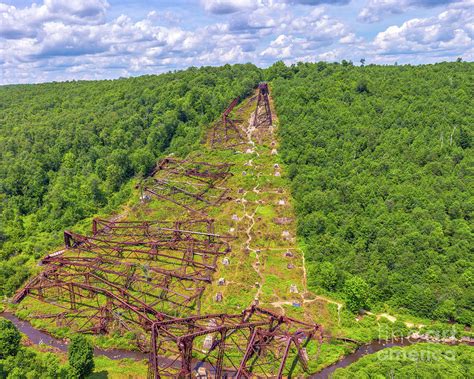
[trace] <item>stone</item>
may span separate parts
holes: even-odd
[[[230,233],[234,233],[235,232],[235,228],[230,228],[229,231]]]
[[[242,173],[243,176],[246,176],[247,174],[246,170],[245,172],[244,170]]]
[[[290,258],[294,257],[294,255],[291,251],[287,250],[285,253],[285,257],[290,257]]]
[[[219,303],[223,301],[223,296],[221,292],[218,292],[215,296],[215,302]]]
[[[291,218],[286,217],[282,217],[280,218],[275,218],[273,219],[274,223],[278,224],[279,225],[284,225],[292,223],[293,219]]]
[[[208,350],[212,347],[213,343],[213,336],[210,334],[207,334],[203,343],[203,349]]]
[[[272,149],[271,151],[271,155],[277,155],[278,154],[277,149]]]
[[[275,163],[273,167],[276,169],[280,167],[278,163]]]
[[[275,171],[274,176],[276,177],[280,177],[281,175],[282,174],[278,171]]]
[[[225,257],[224,259],[223,257],[222,264],[226,266],[227,266],[231,263],[230,262],[229,258]]]
[[[290,238],[290,234],[289,231],[285,230],[286,231],[283,231],[281,235],[286,239],[289,239]]]
[[[295,266],[293,264],[289,263],[287,266],[288,269],[294,269]]]
[[[278,201],[278,205],[282,205],[280,206],[285,205],[285,200],[281,199]]]
[[[221,286],[225,285],[225,279],[223,278],[219,278],[218,281],[218,285]]]
[[[290,293],[298,293],[298,290],[296,285],[295,284],[291,284],[290,287]]]
[[[239,221],[239,217],[235,214],[233,214],[231,218],[233,221]]]

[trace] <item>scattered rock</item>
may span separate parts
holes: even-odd
[[[286,239],[290,239],[290,235],[289,231],[285,230],[286,231],[283,231],[281,235],[282,235],[282,237]]]
[[[280,167],[278,163],[275,163],[273,167],[276,169]]]
[[[231,263],[230,262],[229,258],[225,257],[224,257],[222,261],[222,264],[226,266],[227,266]]]
[[[213,341],[213,336],[212,334],[207,334],[203,343],[203,349],[208,350],[212,347]],[[204,369],[204,374],[206,373],[205,368],[201,367],[198,371],[199,374],[199,370]]]
[[[279,225],[284,225],[289,224],[293,222],[293,219],[288,217],[282,217],[280,218],[275,218],[273,219],[274,223],[278,224]]]
[[[289,263],[287,266],[288,269],[294,269],[295,266],[293,264]]]
[[[277,155],[278,154],[277,149],[273,149],[272,148],[271,155]]]
[[[219,278],[218,283],[219,286],[221,286],[225,285],[225,279],[223,278]]]
[[[298,293],[298,290],[296,285],[295,284],[291,284],[290,287],[290,293]]]
[[[219,302],[218,303],[223,301],[223,294],[220,292],[218,292],[215,296],[215,302]]]
[[[235,214],[233,214],[231,218],[233,221],[239,221],[239,217]]]
[[[276,177],[280,177],[281,175],[282,174],[278,171],[275,171],[274,176]]]
[[[284,257],[290,257],[290,258],[294,257],[294,255],[291,251],[287,250],[284,255],[286,256]]]
[[[282,206],[286,204],[285,201],[286,200],[281,199],[278,201],[278,205]]]

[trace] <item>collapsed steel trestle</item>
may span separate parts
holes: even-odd
[[[42,271],[19,290],[12,300],[19,304],[27,295],[47,304],[43,313],[29,315],[36,318],[54,319],[58,325],[80,332],[96,333],[129,332],[136,336],[137,346],[143,351],[149,351],[149,377],[154,379],[168,377],[190,378],[208,376],[219,378],[229,376],[238,378],[263,377],[280,377],[292,374],[299,361],[304,372],[308,370],[308,357],[306,346],[311,343],[320,345],[322,341],[321,325],[306,323],[265,310],[255,306],[239,314],[217,314],[200,316],[200,299],[206,285],[211,282],[219,258],[230,251],[228,238],[215,233],[213,220],[206,218],[205,209],[231,199],[223,183],[230,175],[231,165],[165,158],[159,162],[151,174],[141,185],[142,197],[152,195],[187,209],[195,219],[175,221],[113,221],[95,218],[92,223],[92,235],[86,236],[68,231],[64,232],[65,249],[48,255],[41,261]],[[243,139],[239,129],[230,114],[239,101],[237,97],[223,113],[221,123],[213,132],[212,143],[237,144]],[[272,125],[267,83],[260,83],[254,120],[254,126]]]

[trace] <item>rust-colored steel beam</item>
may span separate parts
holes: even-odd
[[[211,145],[214,146],[218,145],[230,148],[234,147],[240,144],[244,143],[244,137],[240,129],[236,123],[239,120],[231,119],[230,116],[231,112],[239,102],[241,98],[237,97],[232,101],[222,114],[221,120],[214,125],[212,131]]]
[[[149,378],[179,377],[188,378],[196,376],[198,367],[217,377],[222,377],[227,374],[237,378],[260,377],[264,378],[277,377],[281,378],[285,374],[291,374],[292,367],[288,367],[287,363],[290,359],[294,362],[299,361],[303,369],[307,370],[306,354],[303,350],[308,343],[321,343],[322,329],[320,325],[301,322],[258,307],[253,307],[240,314],[217,314],[159,321],[153,324],[151,332],[150,367]],[[160,363],[160,356],[166,352],[170,361]],[[194,358],[198,355],[202,358],[199,362]],[[316,333],[320,337],[315,339]]]
[[[268,83],[263,82],[258,85],[258,94],[256,107],[253,120],[253,126],[255,127],[264,126],[268,126],[272,125],[272,117],[269,99],[269,92]]]

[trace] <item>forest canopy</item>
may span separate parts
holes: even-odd
[[[474,206],[473,164],[474,86],[474,64],[457,62],[418,66],[374,66],[356,67],[350,64],[321,64],[299,64],[291,67],[275,66],[268,71],[279,118],[284,161],[288,164],[298,219],[298,233],[304,243],[310,283],[313,287],[347,296],[352,308],[389,307],[408,311],[418,316],[457,321],[472,326],[474,319],[474,271],[472,221]],[[368,300],[361,303],[360,292],[367,292]]]

